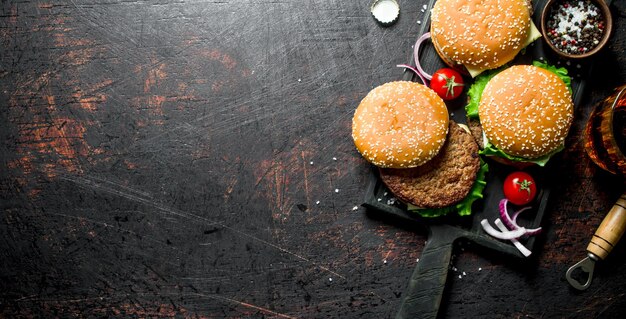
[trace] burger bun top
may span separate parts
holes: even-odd
[[[363,157],[374,165],[384,168],[409,168],[421,165],[432,159],[440,150],[444,144],[448,131],[449,114],[445,103],[433,90],[419,83],[407,81],[397,81],[383,84],[371,90],[360,103],[355,112],[352,124],[352,136],[356,147]]]
[[[530,65],[517,65],[506,69],[495,76],[488,82],[482,94],[479,106],[479,118],[485,135],[492,144],[509,155],[530,159],[535,159],[550,154],[562,146],[571,126],[573,118],[573,104],[571,94],[566,84],[555,74],[542,68]]]

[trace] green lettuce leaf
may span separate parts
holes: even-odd
[[[432,218],[442,216],[454,211],[456,211],[461,216],[466,216],[471,214],[471,206],[477,199],[484,198],[482,193],[486,185],[486,181],[485,178],[488,171],[488,164],[481,159],[480,167],[475,181],[467,196],[465,198],[455,205],[436,209],[422,209],[410,204],[407,204],[407,209],[420,215],[427,218]]]
[[[499,149],[488,141],[487,140],[487,145],[485,145],[483,150],[479,151],[479,154],[487,156],[496,156],[510,160],[516,162],[525,162],[534,163],[542,167],[546,165],[550,158],[555,154],[563,150],[565,146],[562,144],[561,146],[551,153],[538,158],[533,159],[529,159],[520,157],[513,156],[506,153]]]
[[[478,119],[478,109],[480,100],[484,89],[486,85],[495,75],[499,73],[503,69],[492,70],[486,71],[482,73],[474,79],[474,83],[470,87],[468,91],[469,102],[465,107],[466,113],[468,117],[474,119]]]

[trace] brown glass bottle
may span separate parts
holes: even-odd
[[[590,158],[600,167],[614,174],[621,174],[626,176],[626,157],[624,156],[626,149],[626,84],[615,90],[613,94],[597,104],[589,117],[584,134],[584,146]]]

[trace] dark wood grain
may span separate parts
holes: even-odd
[[[361,98],[374,86],[401,78],[403,72],[394,65],[408,62],[426,1],[401,1],[401,18],[393,27],[381,27],[370,17],[368,1],[84,1],[1,1],[0,11],[0,317],[94,317],[289,318],[386,318],[394,316],[427,236],[421,228],[365,214],[354,206],[360,205],[371,167],[356,152],[350,137],[351,117]],[[596,61],[588,89],[570,135],[544,221],[545,233],[536,241],[534,257],[523,262],[467,243],[455,251],[440,314],[444,318],[619,318],[626,312],[626,244],[619,244],[606,260],[598,264],[591,288],[584,292],[573,291],[563,277],[567,267],[584,257],[587,244],[600,221],[624,188],[624,182],[597,169],[586,156],[579,138],[592,106],[626,80],[626,4],[613,0],[614,33],[609,45]]]

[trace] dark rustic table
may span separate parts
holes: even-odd
[[[401,18],[393,27],[379,27],[369,14],[369,1],[82,1],[24,1],[0,1],[0,317],[147,317],[388,318],[394,316],[427,236],[422,229],[371,217],[359,208],[371,167],[357,154],[350,137],[352,113],[363,96],[374,86],[401,78],[403,72],[394,65],[408,62],[427,0],[401,1]],[[545,231],[538,241],[532,259],[521,260],[466,244],[456,249],[441,310],[442,318],[617,318],[626,315],[626,243],[619,244],[606,261],[598,263],[592,287],[583,292],[574,291],[564,279],[565,269],[585,256],[585,248],[600,221],[624,188],[621,180],[597,169],[585,155],[579,138],[591,106],[626,81],[626,3],[613,0],[614,35],[597,62],[571,132],[544,220]]]

